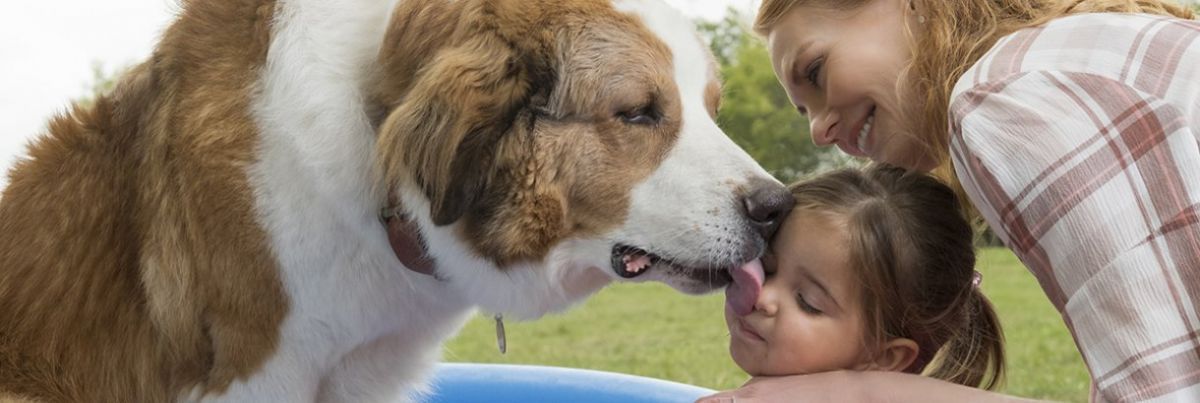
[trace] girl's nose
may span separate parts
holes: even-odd
[[[778,304],[775,295],[778,292],[772,287],[772,283],[769,278],[757,298],[754,306],[754,310],[768,316],[774,316],[778,311]]]

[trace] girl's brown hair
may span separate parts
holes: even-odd
[[[960,76],[985,54],[1000,38],[1020,29],[1039,25],[1065,15],[1089,12],[1124,12],[1169,15],[1189,19],[1194,17],[1191,10],[1169,1],[1157,0],[911,0],[911,12],[925,18],[916,31],[908,33],[914,50],[913,59],[897,85],[903,99],[909,99],[903,120],[906,124],[904,135],[919,137],[927,152],[937,163],[936,174],[945,179],[962,194],[949,162],[948,108],[953,88]],[[754,31],[763,36],[790,10],[800,5],[811,5],[839,9],[854,9],[872,0],[763,0],[754,24]]]
[[[975,255],[972,231],[953,190],[932,176],[883,164],[874,164],[863,170],[847,169],[836,171],[792,185],[791,190],[797,201],[792,214],[816,213],[827,214],[845,224],[850,241],[849,249],[850,263],[860,282],[868,346],[902,337],[914,340],[919,348],[916,359],[907,372],[923,372],[936,378],[974,387],[994,388],[1002,377],[1004,365],[1003,337],[1000,325],[991,305],[976,286]]]

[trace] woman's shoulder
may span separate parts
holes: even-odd
[[[1156,14],[1136,13],[1094,12],[1067,15],[1051,20],[1039,27],[1047,29],[1058,29],[1094,25],[1113,27],[1132,27],[1136,29],[1158,22],[1169,20],[1186,21],[1177,17]],[[1027,30],[1035,28],[1027,28]]]
[[[1003,37],[958,80],[954,93],[959,93],[986,83],[999,81],[1033,71],[1053,71],[1088,74],[1123,81],[1134,66],[1161,65],[1160,61],[1175,59],[1187,49],[1178,45],[1184,40],[1193,41],[1200,31],[1200,21],[1158,15],[1123,13],[1084,13],[1058,18],[1040,26],[1022,29]]]
[[[972,179],[962,175],[981,169],[970,164],[995,168],[985,174],[1002,185],[1029,188],[1068,163],[1095,162],[1084,156],[1107,149],[1096,145],[1109,144],[1115,130],[1122,132],[1117,138],[1152,139],[1138,145],[1167,144],[1166,136],[1196,136],[1187,125],[1200,120],[1200,108],[1193,108],[1200,92],[1200,46],[1200,23],[1188,20],[1137,14],[1089,14],[1064,18],[1007,36],[960,78],[948,105],[951,151],[964,184]],[[1181,145],[1194,150],[1194,143],[1174,142]]]

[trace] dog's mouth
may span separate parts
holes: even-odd
[[[625,279],[633,279],[644,275],[652,270],[666,270],[671,274],[702,280],[714,287],[722,287],[732,282],[733,278],[729,268],[710,268],[689,266],[665,258],[641,248],[625,244],[617,244],[612,249],[611,260],[612,268],[616,274]]]
[[[637,247],[622,244],[618,244],[612,249],[611,260],[613,270],[620,276],[624,278],[635,278],[644,274],[649,271],[651,267],[664,261],[661,257]]]

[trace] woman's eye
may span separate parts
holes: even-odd
[[[624,123],[634,125],[653,125],[658,123],[661,118],[660,114],[651,106],[644,106],[627,111],[618,112],[617,117],[621,119]]]
[[[823,66],[824,61],[823,56],[822,58],[818,58],[809,64],[805,71],[805,75],[808,82],[815,87],[820,87],[819,82],[820,78],[820,74]]]
[[[807,313],[815,315],[818,315],[822,313],[822,311],[813,306],[806,301],[801,293],[797,293],[796,296],[797,303],[800,308]]]

